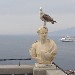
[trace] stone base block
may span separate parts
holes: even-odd
[[[33,69],[33,75],[46,75],[46,70],[56,70],[56,66],[52,64],[35,64],[35,67]]]

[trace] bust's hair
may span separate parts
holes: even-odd
[[[48,28],[45,26],[40,27],[37,31],[38,35],[42,29],[46,29],[48,32]]]

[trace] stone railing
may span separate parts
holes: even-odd
[[[33,67],[35,66],[31,65],[19,65],[21,66],[17,65],[0,65],[0,75],[26,75],[24,74],[29,75],[33,75]]]
[[[21,66],[17,65],[0,65],[0,75],[66,75],[63,71],[58,68],[57,69],[55,65],[54,65],[44,68],[35,67],[34,65],[19,65]],[[67,73],[67,75],[68,75],[68,74]]]

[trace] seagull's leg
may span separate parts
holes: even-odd
[[[46,26],[46,21],[44,21],[44,26]]]

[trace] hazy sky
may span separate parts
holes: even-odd
[[[75,0],[0,0],[0,34],[17,34],[15,35],[20,34],[36,34],[37,29],[42,25],[43,25],[43,22],[40,20],[39,15],[39,10],[40,6],[43,7],[43,11],[48,14],[58,22],[59,23],[54,24],[54,25],[50,23],[47,23],[47,27],[49,28],[49,32],[51,32],[59,30],[68,28],[73,27],[75,27]]]

